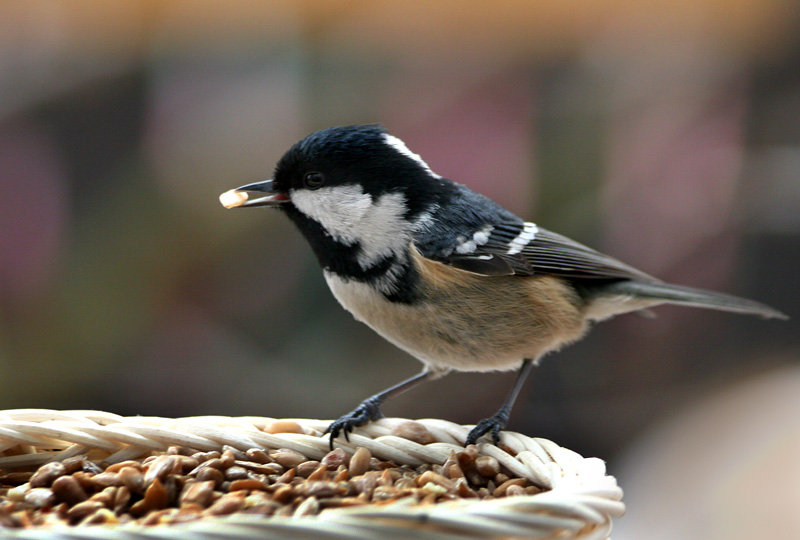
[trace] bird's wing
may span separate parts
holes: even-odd
[[[488,276],[511,275],[531,276],[536,275],[554,275],[575,279],[633,279],[649,281],[658,281],[651,276],[613,258],[563,236],[539,227],[532,223],[511,218],[495,223],[473,226],[471,235],[445,235],[450,241],[445,243],[440,235],[435,241],[428,236],[420,235],[415,242],[416,246],[424,256],[461,269]]]

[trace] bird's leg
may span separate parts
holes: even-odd
[[[499,432],[504,429],[509,419],[510,413],[513,406],[524,383],[534,364],[531,359],[526,359],[523,363],[513,387],[507,399],[500,409],[491,417],[481,420],[470,432],[466,440],[466,445],[475,444],[478,438],[490,431],[495,445],[499,444]]]
[[[349,442],[348,434],[353,431],[354,427],[360,426],[383,417],[380,406],[384,402],[419,385],[424,382],[438,378],[446,374],[450,370],[434,370],[426,367],[422,372],[366,399],[352,411],[330,424],[324,433],[331,433],[330,446],[333,450],[333,441],[342,433]]]

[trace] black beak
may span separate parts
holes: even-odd
[[[278,206],[291,200],[285,194],[280,192],[275,189],[272,179],[264,181],[250,184],[239,187],[224,193],[220,197],[221,204],[227,208],[244,207],[269,206]],[[268,195],[255,198],[251,198],[249,192],[266,193]]]

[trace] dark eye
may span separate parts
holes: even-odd
[[[303,181],[305,187],[309,189],[316,189],[322,186],[325,180],[325,178],[323,174],[319,172],[310,172],[305,174]]]

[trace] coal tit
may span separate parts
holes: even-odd
[[[787,318],[781,312],[756,302],[714,292],[668,284],[602,253],[524,220],[484,196],[437,174],[399,139],[375,124],[321,129],[298,142],[279,160],[271,180],[242,186],[219,197],[225,207],[277,207],[299,227],[317,257],[331,291],[344,308],[389,341],[423,362],[423,372],[364,400],[357,408],[329,425],[331,440],[381,416],[381,403],[428,380],[436,379],[454,370],[471,371],[520,370],[508,398],[496,414],[479,422],[466,438],[469,445],[488,432],[497,444],[499,431],[506,426],[513,405],[528,373],[542,356],[582,337],[592,322],[666,303],[752,314],[767,318]]]

